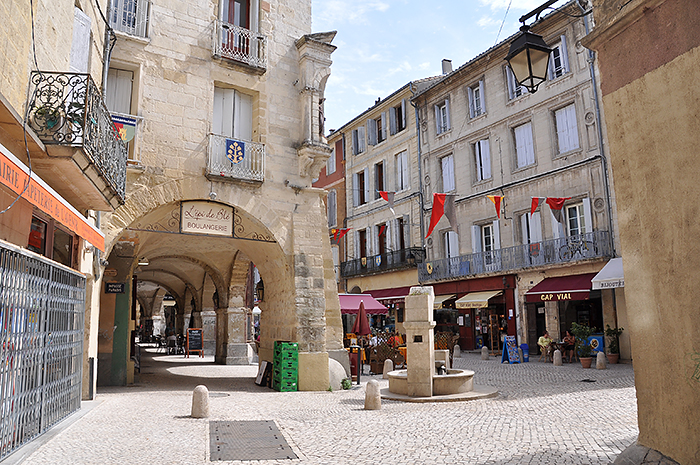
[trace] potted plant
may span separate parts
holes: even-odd
[[[619,357],[619,337],[625,328],[612,328],[608,325],[606,325],[605,335],[609,338],[608,348],[608,352],[607,356],[609,364],[617,364]]]
[[[576,340],[576,346],[575,350],[578,355],[583,368],[590,368],[592,361],[592,348],[589,341],[589,337],[595,332],[595,328],[573,322],[575,323],[572,323],[571,332],[574,336]]]

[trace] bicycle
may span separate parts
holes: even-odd
[[[598,255],[597,248],[593,242],[585,239],[586,238],[582,236],[577,238],[573,237],[567,238],[567,243],[559,249],[559,255],[562,260],[568,261],[574,259],[578,254],[581,259],[594,257]]]

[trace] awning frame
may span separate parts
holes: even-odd
[[[488,300],[494,297],[502,295],[504,291],[500,290],[471,292],[458,299],[455,303],[456,309],[484,308],[488,307]]]

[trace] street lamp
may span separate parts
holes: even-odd
[[[520,34],[515,38],[511,44],[509,52],[506,58],[514,77],[518,84],[527,88],[528,92],[533,93],[537,91],[539,85],[546,80],[550,56],[552,49],[547,46],[542,36],[529,32],[529,26],[523,24],[520,29]]]

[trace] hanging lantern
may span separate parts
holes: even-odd
[[[526,88],[531,93],[536,92],[539,85],[546,80],[548,70],[549,58],[552,51],[543,40],[542,36],[529,32],[529,26],[523,25],[520,29],[520,33],[512,42],[506,59],[518,84]]]

